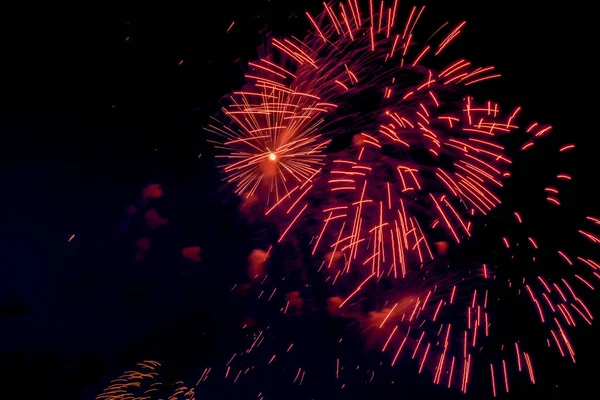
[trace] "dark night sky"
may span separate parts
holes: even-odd
[[[229,343],[237,340],[222,333],[238,323],[223,318],[229,310],[227,287],[243,269],[247,253],[261,240],[254,230],[237,219],[235,200],[221,184],[201,128],[218,105],[219,98],[241,85],[240,61],[251,57],[260,41],[259,30],[267,25],[278,32],[299,28],[304,10],[318,10],[320,1],[250,0],[237,4],[227,1],[191,6],[147,2],[142,6],[28,6],[1,12],[2,75],[0,89],[0,205],[0,298],[3,310],[0,321],[0,392],[20,393],[16,398],[92,398],[114,377],[140,359],[158,359],[173,366],[173,374],[200,375],[204,364],[220,363],[232,353]],[[438,27],[440,22],[468,20],[467,29],[451,51],[482,65],[494,64],[503,74],[502,82],[485,88],[503,104],[525,107],[526,116],[553,124],[558,134],[581,145],[577,167],[592,184],[593,155],[595,115],[587,103],[594,73],[589,48],[593,38],[584,11],[537,1],[456,1],[428,1],[423,27]],[[156,207],[169,218],[169,230],[156,240],[160,244],[145,263],[133,263],[133,243],[140,235],[137,221],[126,221],[125,207],[138,201],[142,188],[149,183],[161,183],[166,195]],[[594,387],[592,368],[599,349],[593,349],[598,329],[589,329],[579,337],[580,360],[576,369],[567,365],[558,390],[523,388],[519,394],[564,396],[570,389],[582,394]],[[203,262],[197,266],[171,255],[189,244],[203,247]],[[405,398],[446,396],[452,398],[456,394],[417,386],[405,393]],[[376,393],[382,398],[400,394],[379,386],[357,390],[353,395]],[[215,386],[212,398],[246,398],[232,390]],[[594,205],[589,192],[581,191],[574,197],[578,204]],[[326,396],[327,390],[313,385],[315,398]],[[224,31],[234,19],[236,24],[229,34]]]

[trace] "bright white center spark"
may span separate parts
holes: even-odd
[[[272,153],[270,154],[269,154],[268,158],[270,159],[268,160],[275,161],[276,159],[276,154]]]

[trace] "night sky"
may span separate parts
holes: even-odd
[[[195,2],[195,6],[147,2],[143,5],[25,6],[1,12],[2,75],[0,89],[0,183],[2,187],[0,225],[0,397],[93,399],[111,380],[140,360],[155,359],[163,364],[169,377],[194,383],[206,366],[224,363],[239,343],[239,324],[246,306],[232,300],[229,289],[245,275],[246,258],[252,249],[268,244],[269,228],[240,218],[233,190],[223,185],[203,126],[220,106],[220,98],[242,85],[242,66],[255,55],[264,27],[278,33],[305,33],[304,10],[319,11],[320,1],[250,0],[243,2]],[[495,65],[504,77],[483,89],[507,107],[524,106],[524,117],[551,123],[562,141],[577,142],[577,190],[564,204],[570,209],[594,209],[596,112],[592,111],[595,69],[591,60],[594,35],[583,10],[541,1],[456,1],[428,1],[421,28],[435,29],[445,21],[468,21],[467,27],[451,51],[480,65]],[[272,394],[265,399],[302,398],[471,398],[430,386],[430,378],[416,377],[413,368],[399,369],[401,386],[363,385],[350,392],[335,390],[327,363],[339,326],[320,315],[291,321],[281,330],[282,346],[289,343],[285,335],[304,335],[315,347],[303,356],[313,377],[301,390],[263,372],[259,381],[234,387],[215,384],[196,398],[256,398],[259,391]],[[514,398],[541,396],[556,398],[593,396],[599,329],[584,327],[573,337],[579,352],[576,367],[562,361],[540,386],[516,385]],[[146,234],[139,216],[126,213],[131,204],[144,210],[154,207],[168,220],[168,226],[152,236],[152,245],[142,261],[135,262],[135,241]],[[554,165],[547,155],[534,153],[530,164],[515,162],[525,178],[514,186],[528,196],[528,179],[545,173],[545,165]],[[163,185],[164,197],[148,204],[139,203],[143,188],[152,183]],[[195,264],[180,256],[181,248],[200,245],[202,261]],[[408,12],[408,4],[401,1],[403,16]]]

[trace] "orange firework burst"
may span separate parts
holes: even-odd
[[[155,399],[162,398],[172,400],[195,400],[195,392],[194,388],[186,387],[182,381],[167,385],[157,380],[161,364],[156,361],[149,360],[137,363],[137,369],[127,371],[117,378],[111,381],[111,384],[102,391],[95,399],[100,400],[149,399]]]
[[[243,91],[235,92],[230,96],[231,104],[222,110],[228,122],[217,121],[205,129],[224,138],[224,142],[216,144],[228,154],[223,156],[228,161],[223,167],[228,182],[236,184],[236,193],[249,197],[256,193],[261,186],[274,195],[267,203],[280,200],[281,196],[288,195],[291,189],[299,182],[304,182],[317,173],[324,157],[322,153],[329,141],[324,139],[319,132],[319,128],[323,121],[322,115],[335,106],[321,101],[319,97],[299,90],[293,84],[287,83],[290,79],[294,81],[295,76],[284,68],[264,58],[255,63],[250,63],[253,72],[245,76],[250,82]]]

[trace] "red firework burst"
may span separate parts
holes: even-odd
[[[248,87],[231,95],[232,105],[224,110],[227,120],[208,129],[226,138],[220,145],[227,153],[224,168],[228,180],[236,184],[238,194],[253,195],[264,181],[265,213],[281,224],[280,243],[305,219],[316,220],[320,225],[311,242],[311,253],[324,256],[321,266],[331,284],[342,286],[331,302],[340,313],[366,292],[380,289],[379,281],[394,280],[396,290],[381,308],[358,318],[386,335],[383,351],[394,348],[393,365],[404,348],[411,348],[412,359],[418,358],[420,372],[428,366],[433,370],[433,382],[467,391],[477,353],[489,340],[494,317],[490,291],[498,289],[499,265],[479,263],[477,289],[471,278],[465,288],[456,288],[461,276],[473,272],[471,267],[454,271],[451,279],[440,279],[443,273],[432,268],[432,278],[421,282],[428,260],[448,251],[447,241],[459,244],[474,232],[470,216],[486,215],[502,203],[498,190],[511,175],[508,169],[512,159],[498,138],[523,130],[528,136],[518,150],[525,151],[551,132],[551,127],[534,123],[522,129],[516,121],[520,108],[507,113],[495,101],[476,102],[468,92],[472,84],[500,77],[491,66],[473,68],[468,60],[460,59],[441,65],[440,56],[462,32],[464,21],[449,29],[447,22],[423,43],[412,33],[425,8],[413,7],[404,23],[397,23],[397,0],[392,4],[369,2],[366,11],[355,0],[326,5],[317,17],[306,14],[313,31],[304,38],[271,39],[268,43],[272,53],[249,65]],[[550,324],[548,342],[553,343],[562,355],[576,355],[565,329],[576,325],[575,314],[591,325],[593,316],[568,280],[538,276],[508,280],[510,288],[528,295],[543,324]],[[493,395],[503,388],[509,391],[509,371],[514,366],[536,383],[532,356],[514,341],[514,364],[505,355],[510,344],[502,344],[501,361],[488,362]],[[590,269],[593,276],[600,279],[598,263],[588,257],[576,257]],[[549,185],[545,190],[548,203],[559,206],[558,189]],[[589,276],[574,274],[575,282],[593,290]],[[578,233],[596,245],[600,240],[594,233],[582,229]],[[571,266],[574,260],[562,249],[556,255]],[[540,247],[534,238],[526,235],[526,241],[534,251]],[[505,236],[500,243],[510,250],[511,238]],[[560,154],[573,149],[574,144],[560,146]],[[571,181],[570,174],[557,174],[558,180]],[[514,213],[518,224],[524,222],[520,213]],[[353,144],[345,147],[337,142]]]
[[[307,16],[315,31],[302,41],[295,38],[269,41],[273,52],[250,65],[248,89],[232,95],[232,106],[224,111],[230,121],[208,129],[230,138],[224,144],[229,162],[224,165],[229,181],[236,182],[238,193],[254,194],[261,183],[269,179],[266,215],[278,212],[290,217],[277,219],[285,223],[279,241],[283,239],[303,214],[314,212],[307,199],[320,197],[322,230],[315,238],[314,253],[320,245],[325,246],[329,267],[336,257],[343,253],[348,273],[351,262],[370,263],[377,276],[392,270],[405,276],[408,262],[415,259],[420,264],[434,256],[428,237],[429,231],[441,228],[450,239],[459,244],[462,237],[470,235],[471,223],[466,219],[476,213],[485,214],[501,203],[493,188],[501,187],[510,159],[497,139],[518,129],[515,121],[519,108],[508,114],[501,113],[500,106],[491,100],[479,105],[463,90],[474,83],[499,76],[490,74],[494,67],[472,68],[468,61],[460,59],[439,70],[426,68],[421,65],[430,58],[435,66],[435,59],[460,33],[464,23],[449,31],[433,51],[430,44],[420,47],[412,32],[423,11],[413,7],[405,24],[396,27],[396,2],[388,7],[382,2],[377,11],[371,6],[367,15],[363,15],[356,1],[339,4],[338,11],[327,5],[318,17]],[[329,141],[353,136],[354,150],[325,149]],[[367,109],[357,105],[366,100],[371,103]]]

